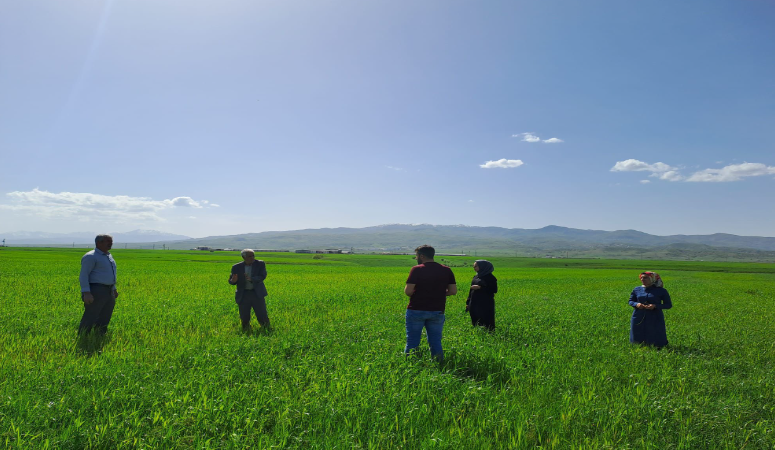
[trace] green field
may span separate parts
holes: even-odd
[[[775,268],[774,264],[492,258],[501,289],[496,298],[496,331],[491,334],[472,328],[463,310],[474,258],[444,258],[455,272],[461,293],[449,299],[444,336],[445,362],[439,367],[426,352],[407,358],[403,357],[405,296],[402,289],[413,260],[407,256],[332,255],[257,254],[268,263],[268,308],[275,330],[270,334],[242,335],[228,277],[230,265],[239,261],[238,254],[176,251],[113,250],[119,268],[119,297],[109,334],[105,342],[78,342],[75,331],[82,312],[77,280],[82,249],[2,249],[0,258],[0,445],[12,448],[482,448],[741,448],[754,449],[775,447]],[[675,306],[665,312],[670,346],[664,350],[629,345],[629,295],[643,269],[660,272]]]

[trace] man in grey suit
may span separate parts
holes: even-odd
[[[267,274],[265,261],[255,260],[255,255],[253,249],[244,249],[241,253],[243,261],[232,266],[229,284],[236,285],[235,300],[239,308],[239,313],[243,331],[251,331],[250,322],[251,310],[254,311],[260,325],[267,330],[271,328],[266,307],[265,298],[268,294],[264,284]]]

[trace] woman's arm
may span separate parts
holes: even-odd
[[[490,276],[488,282],[488,289],[490,293],[494,294],[498,292],[497,280],[494,276]]]
[[[661,300],[661,303],[655,305],[657,309],[668,309],[672,308],[672,304],[670,296],[666,289],[663,289],[664,293],[664,295]]]
[[[640,302],[638,302],[637,297],[636,291],[635,289],[631,292],[629,300],[629,305],[635,308],[639,308],[640,304]]]

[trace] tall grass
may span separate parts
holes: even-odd
[[[75,331],[82,311],[77,280],[81,250],[3,249],[0,253],[0,444],[15,448],[335,448],[772,448],[775,444],[775,366],[774,265],[493,258],[501,291],[496,297],[496,332],[473,329],[463,309],[473,261],[448,256],[462,293],[449,299],[444,333],[445,361],[440,367],[424,351],[416,357],[403,358],[405,297],[402,290],[412,260],[408,257],[337,255],[314,260],[311,255],[259,254],[268,264],[268,308],[275,330],[268,334],[242,335],[228,278],[230,265],[240,260],[236,254],[116,249],[120,296],[107,338],[78,341]],[[628,344],[629,293],[644,268],[660,272],[676,306],[666,314],[670,346],[662,351]]]

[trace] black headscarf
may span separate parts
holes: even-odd
[[[486,260],[476,260],[476,264],[478,265],[479,269],[478,273],[477,273],[480,278],[488,274],[490,274],[494,271],[494,267],[493,264]]]

